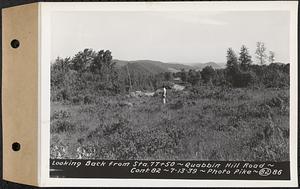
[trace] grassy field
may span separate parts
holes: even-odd
[[[283,161],[289,159],[289,89],[253,89],[249,88],[235,89],[202,86],[195,89],[189,89],[179,92],[168,90],[167,104],[162,105],[160,97],[134,97],[127,95],[123,95],[107,97],[99,96],[90,101],[76,105],[59,102],[51,102],[51,158],[129,159],[152,160],[227,160],[264,161],[268,160]]]

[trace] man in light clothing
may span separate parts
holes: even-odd
[[[163,104],[167,103],[166,102],[166,89],[164,85],[163,90],[162,96]]]

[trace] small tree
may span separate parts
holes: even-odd
[[[275,62],[275,53],[273,51],[269,51],[269,62],[270,64]]]
[[[227,57],[226,55],[227,59],[226,67],[229,71],[230,70],[238,68],[238,60],[236,55],[233,49],[231,48],[230,47],[227,51]]]
[[[168,81],[172,80],[173,76],[171,72],[165,72],[164,74],[164,78],[167,82]]]
[[[187,81],[187,77],[188,77],[186,72],[183,68],[182,70],[181,68],[180,77],[183,82],[186,82]]]
[[[52,70],[56,70],[64,73],[68,71],[69,71],[70,65],[71,64],[70,57],[62,59],[63,58],[57,57],[55,61],[53,61],[55,62],[51,64],[51,68]]]
[[[192,69],[190,69],[188,73],[188,82],[192,84],[193,86],[198,84],[201,78],[201,75],[199,71],[196,71]]]
[[[90,70],[94,73],[100,74],[103,78],[107,78],[107,75],[113,73],[111,72],[115,70],[114,69],[115,64],[116,63],[112,62],[112,56],[110,51],[109,50],[103,51],[105,50],[100,50],[96,55],[92,61],[92,62],[90,66]]]
[[[229,48],[227,51],[227,56],[226,71],[226,80],[233,85],[235,79],[239,72],[238,61],[237,57],[235,53],[232,48]]]
[[[94,51],[91,49],[84,49],[84,50],[77,53],[72,60],[72,69],[77,70],[75,71],[82,72],[87,71],[96,55],[95,51]]]
[[[70,64],[70,57],[62,59],[63,58],[57,57],[55,61],[51,64],[51,86],[61,87],[60,85],[64,82],[64,79],[66,75],[69,70]]]
[[[266,48],[264,43],[262,42],[257,42],[257,43],[256,47],[257,46],[255,54],[256,54],[256,57],[261,65],[265,64],[267,56],[266,53]]]
[[[240,52],[239,61],[241,69],[245,71],[247,70],[252,62],[251,57],[249,54],[248,49],[247,50],[246,46],[242,45]]]
[[[206,66],[201,72],[202,78],[205,83],[211,82],[214,75],[215,75],[215,70],[211,67],[213,66]]]

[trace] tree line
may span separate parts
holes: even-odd
[[[266,48],[263,42],[258,42],[255,55],[260,64],[254,64],[246,46],[242,45],[238,56],[233,49],[229,48],[226,56],[227,60],[225,69],[215,69],[210,66],[205,67],[201,70],[192,69],[187,71],[183,69],[175,73],[167,72],[154,75],[143,73],[142,70],[136,70],[131,64],[121,67],[117,67],[113,59],[111,51],[107,50],[94,51],[93,49],[85,49],[79,52],[72,57],[62,58],[58,57],[55,61],[51,63],[51,101],[72,101],[73,103],[82,102],[89,102],[91,98],[96,95],[112,95],[130,92],[136,90],[148,90],[153,91],[165,85],[172,85],[174,78],[180,78],[180,81],[183,85],[196,87],[200,85],[225,86],[228,87],[249,87],[253,86],[264,87],[289,87],[289,64],[285,64],[275,63],[275,54],[271,50],[268,57],[266,54]],[[271,64],[266,65],[267,59]]]
[[[289,64],[275,63],[275,54],[273,51],[269,51],[269,57],[266,52],[266,49],[264,42],[257,42],[257,47],[255,53],[256,59],[258,60],[258,64],[253,64],[252,58],[247,47],[244,45],[242,45],[238,54],[231,48],[228,48],[226,56],[226,69],[215,69],[210,66],[204,67],[201,71],[189,70],[190,71],[180,70],[182,71],[173,75],[180,77],[182,81],[185,81],[193,85],[204,84],[208,84],[217,86],[240,87],[247,87],[251,86],[262,87],[276,87],[274,88],[289,87]],[[267,61],[270,64],[266,65]]]

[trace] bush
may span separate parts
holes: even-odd
[[[179,100],[180,101],[178,101],[175,103],[170,105],[170,109],[179,109],[183,108],[184,104],[183,102]]]
[[[58,111],[54,111],[54,112],[50,118],[51,122],[51,133],[72,132],[73,131],[75,131],[75,124],[71,123],[71,116],[70,112],[62,110]]]
[[[256,81],[256,76],[254,72],[248,71],[242,71],[238,68],[233,68],[231,69],[227,69],[226,74],[226,80],[230,83],[232,87],[242,88],[247,87],[254,83],[255,79]]]
[[[255,83],[259,84],[259,83],[263,85],[268,88],[280,88],[289,87],[289,77],[290,79],[289,72],[289,64],[283,64],[273,63],[269,65],[268,66],[264,65],[263,66],[253,65],[250,67],[251,71],[255,73],[256,75],[256,81]]]
[[[247,87],[251,85],[253,82],[254,84],[255,77],[256,77],[254,73],[250,72],[244,72],[240,71],[234,76],[234,80],[233,85],[235,87]]]
[[[206,66],[201,72],[202,78],[205,83],[207,83],[211,81],[212,81],[213,78],[215,74],[215,70],[210,66]]]
[[[51,133],[57,133],[66,132],[70,132],[75,131],[75,124],[74,124],[67,120],[56,120],[51,123]]]

